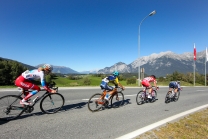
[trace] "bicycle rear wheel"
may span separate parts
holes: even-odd
[[[23,99],[19,96],[13,95],[6,95],[8,96],[4,96],[0,98],[0,120],[12,120],[16,118],[21,115],[24,111],[24,105],[23,107],[20,103],[20,99],[21,100]]]
[[[113,108],[117,108],[121,106],[122,105],[123,105],[124,100],[124,96],[122,92],[118,92],[112,96],[111,99],[111,107]]]
[[[51,93],[47,95],[41,100],[40,104],[40,108],[42,112],[49,114],[53,114],[59,111],[63,106],[65,102],[65,100],[63,96],[61,94],[57,93]]]
[[[165,98],[165,103],[170,103],[171,99],[172,91],[168,91]]]
[[[145,92],[144,91],[140,91],[140,93],[139,91],[136,97],[136,101],[138,105],[140,105],[144,103],[145,101]]]
[[[103,106],[105,102],[104,101],[106,100],[102,99],[104,100],[100,99],[102,95],[103,94],[97,93],[93,95],[92,95],[89,100],[88,103],[88,108],[91,112],[95,112],[101,109]]]

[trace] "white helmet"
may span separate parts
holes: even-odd
[[[53,70],[53,66],[49,64],[44,64],[43,67],[43,69],[51,72]]]

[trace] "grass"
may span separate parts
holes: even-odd
[[[202,110],[189,115],[181,119],[176,122],[170,123],[168,123],[164,126],[160,127],[160,128],[149,131],[137,137],[136,139],[208,139],[208,108],[203,110]]]
[[[99,86],[102,79],[100,78],[102,77],[96,77],[89,75],[84,75],[82,79],[75,80],[71,80],[67,78],[63,77],[58,77],[55,79],[52,80],[56,83],[56,86],[61,87],[65,87],[82,86],[86,86],[88,85],[84,85],[84,82],[83,84],[85,78],[88,78],[90,80],[91,84],[89,85],[88,86]],[[138,87],[138,82],[137,82],[134,84],[128,84],[127,86],[126,81],[120,81],[121,84],[126,87],[128,86],[131,87]],[[167,81],[163,82],[158,82],[157,86],[168,86],[169,82],[170,81]],[[194,85],[186,82],[184,82],[182,80],[181,85],[184,86],[192,86]],[[12,85],[14,86],[0,86],[0,88],[13,88],[17,86]],[[205,85],[197,84],[196,82],[195,86],[203,86]]]

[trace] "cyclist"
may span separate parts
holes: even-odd
[[[107,101],[110,97],[112,95],[116,92],[116,88],[113,87],[108,85],[109,82],[114,84],[117,88],[119,85],[122,89],[123,90],[125,89],[119,81],[118,79],[119,73],[118,71],[114,71],[113,74],[114,75],[111,75],[102,79],[102,81],[100,85],[101,89],[105,89],[108,93],[107,92],[105,96],[103,94],[101,98],[103,100],[104,98],[104,96]],[[117,101],[119,99],[117,95],[117,99],[116,97]]]
[[[174,97],[177,96],[177,92],[181,90],[180,81],[171,81],[169,84],[169,91],[173,91],[171,90],[174,89]]]
[[[143,86],[149,88],[149,93],[148,98],[152,99],[156,99],[155,98],[152,94],[152,87],[150,83],[153,82],[154,82],[154,85],[157,90],[157,85],[156,76],[154,75],[150,75],[152,76],[146,77],[144,78],[141,83],[142,85]]]
[[[41,84],[43,88],[52,93],[56,93],[56,90],[51,90],[46,84],[45,79],[45,75],[50,74],[53,69],[53,68],[50,64],[46,64],[42,66],[44,67],[39,67],[38,69],[30,70],[32,71],[27,70],[20,75],[15,81],[15,85],[19,87],[23,88],[23,90],[27,90],[29,89],[33,90],[32,92],[28,93],[29,92],[25,93],[24,92],[25,96],[20,102],[20,104],[25,105],[29,105],[31,104],[28,100],[34,95],[38,93],[40,91],[40,87],[39,86],[32,83],[32,80],[40,79]]]

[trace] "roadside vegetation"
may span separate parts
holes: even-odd
[[[110,74],[64,74],[66,75],[56,73],[56,74],[52,73],[52,74],[46,76],[46,82],[51,83],[51,82],[55,82],[57,86],[62,87],[85,86],[99,86],[100,83],[103,78],[109,75]],[[15,79],[23,72],[28,69],[18,62],[10,60],[8,60],[0,59],[0,87],[15,87],[14,84]],[[159,86],[168,86],[169,82],[175,80],[180,80],[182,86],[193,86],[193,73],[180,73],[176,71],[171,74],[167,75],[164,77],[157,77],[158,85]],[[138,82],[137,77],[138,79],[138,73],[121,73],[119,77],[119,81],[125,86],[138,86]],[[203,74],[195,73],[195,85],[200,86],[204,86],[205,80],[205,78]],[[143,73],[142,72],[141,77],[145,77],[149,75],[147,75]],[[40,85],[39,81],[35,82],[35,83]],[[208,73],[206,76],[208,77]],[[206,80],[208,79],[207,77]]]
[[[204,109],[204,110],[199,111],[189,115],[181,119],[176,122],[168,123],[166,125],[161,127],[154,130],[149,131],[137,137],[136,139],[208,139],[208,109]]]

